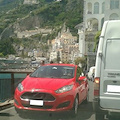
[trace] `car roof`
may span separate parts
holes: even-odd
[[[49,66],[47,65],[52,66],[69,66],[73,67],[77,66],[73,64],[69,64],[57,63],[54,63],[50,64],[46,64],[43,66]]]

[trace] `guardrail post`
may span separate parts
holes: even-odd
[[[11,73],[11,90],[13,96],[14,94],[14,73]]]

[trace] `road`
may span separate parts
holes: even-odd
[[[83,104],[79,106],[79,111],[77,116],[75,117],[70,116],[69,112],[57,113],[55,115],[55,113],[51,115],[48,113],[34,113],[30,114],[30,112],[28,115],[28,112],[25,116],[24,114],[24,117],[20,117],[16,112],[14,108],[14,107],[8,109],[1,112],[0,113],[0,120],[94,120],[94,115],[92,111],[92,107],[91,105],[93,104],[89,103],[88,102],[88,106],[87,104]]]
[[[83,103],[80,106],[79,104],[78,115],[76,117],[72,117],[69,112],[56,113],[52,114],[39,112],[40,113],[35,113],[37,112],[33,113],[34,112],[30,113],[26,113],[24,116],[24,117],[19,116],[16,112],[14,108],[15,107],[12,107],[8,109],[1,111],[0,112],[0,120],[95,120],[95,115],[92,109],[92,105],[93,91],[93,82],[89,81],[90,90],[89,93],[89,102],[87,104]],[[120,120],[120,118],[116,119],[115,117],[113,120]]]

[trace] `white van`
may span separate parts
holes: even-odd
[[[105,21],[102,29],[100,38],[99,43],[96,59],[96,63],[95,67],[96,67],[95,71],[94,88],[94,94],[93,105],[95,112],[96,120],[104,120],[104,118],[105,114],[109,116],[110,116],[117,113],[120,115],[120,20],[112,20],[110,21]]]

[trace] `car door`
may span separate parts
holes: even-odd
[[[80,84],[81,88],[82,100],[85,98],[86,98],[87,92],[88,87],[87,89],[88,85],[88,84],[86,76],[82,76],[80,77],[81,81],[81,86]]]
[[[82,102],[85,96],[85,84],[84,77],[81,77],[81,80],[80,77],[79,67],[78,66],[77,71],[76,78],[77,86],[79,97],[79,102]]]

